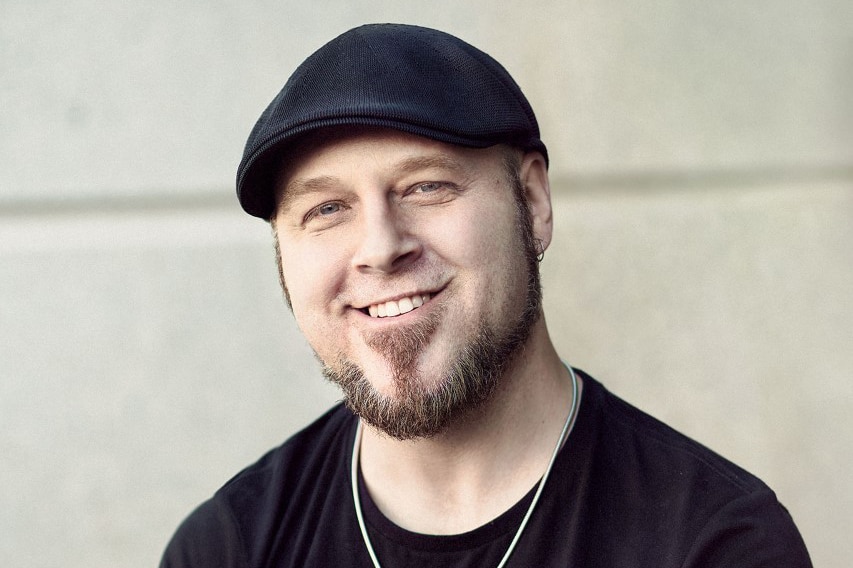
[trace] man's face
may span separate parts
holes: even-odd
[[[512,357],[524,343],[541,310],[534,235],[523,194],[507,176],[507,148],[466,149],[392,131],[368,130],[327,139],[302,153],[284,172],[280,182],[281,202],[275,217],[282,276],[296,321],[324,367],[325,375],[343,387],[348,404],[368,422],[400,439],[434,435],[459,416],[487,400]]]

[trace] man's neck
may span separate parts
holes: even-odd
[[[403,528],[427,534],[456,534],[472,530],[494,519],[521,499],[541,478],[557,443],[571,404],[571,390],[569,374],[553,348],[541,319],[525,347],[507,371],[495,395],[480,409],[454,424],[445,432],[432,438],[401,441],[383,435],[368,426],[364,428],[360,459],[365,482],[375,503],[388,518]]]

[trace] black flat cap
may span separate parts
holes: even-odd
[[[526,150],[538,150],[547,159],[547,150],[542,142],[534,112],[518,86],[506,70],[490,56],[456,37],[437,30],[403,24],[372,24],[358,27],[344,33],[323,46],[301,64],[260,117],[249,136],[237,174],[237,194],[243,209],[252,215],[268,220],[273,213],[275,175],[283,159],[302,135],[320,128],[344,125],[364,125],[385,127],[451,144],[482,148],[504,143]]]

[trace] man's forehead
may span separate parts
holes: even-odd
[[[386,168],[391,172],[401,175],[429,169],[463,172],[470,170],[497,150],[493,148],[469,148],[445,143],[389,129],[371,128],[330,129],[310,135],[281,163],[276,180],[277,201],[281,205],[282,199],[289,200],[303,192],[315,190],[341,181],[331,174],[344,156],[355,155],[366,168],[370,162]]]

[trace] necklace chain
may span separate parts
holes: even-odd
[[[564,364],[570,373],[572,384],[572,398],[569,413],[545,471],[538,485],[536,493],[507,550],[497,568],[503,568],[507,562],[522,534],[537,504],[560,449],[571,432],[578,405],[578,381],[573,369],[568,365]],[[381,568],[380,564],[371,543],[363,516],[360,502],[357,477],[360,447],[362,435],[362,424],[359,418],[353,447],[351,469],[351,482],[355,511],[364,543],[375,568]]]

